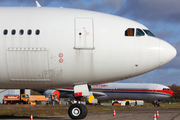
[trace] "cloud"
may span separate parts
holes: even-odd
[[[56,5],[56,7],[65,6],[76,6],[77,4],[82,5],[79,3],[83,3],[82,0],[37,0],[41,5],[42,6],[44,7],[49,6],[55,7]],[[1,5],[6,6],[22,6],[20,5],[27,6],[36,6],[35,0],[10,0],[6,1],[4,0],[0,0],[0,5],[3,6]]]
[[[102,0],[102,2],[99,2],[95,1],[90,4],[89,4],[88,8],[89,10],[93,10],[101,12],[112,13],[112,14],[119,10],[123,2],[123,0],[112,0],[114,1],[110,0]]]
[[[4,0],[0,0],[0,6],[9,6],[7,7],[14,6],[22,6],[20,5],[27,6],[35,6],[36,5],[35,0],[7,0],[9,1]]]
[[[49,5],[48,6],[52,4],[53,3],[55,3],[65,7],[72,8],[84,9],[89,10],[101,12],[108,13],[113,13],[120,9],[121,3],[122,5],[123,0],[112,0],[114,1],[110,0],[90,0],[86,1],[82,0],[45,0],[47,1],[40,0],[39,2],[43,1],[41,2],[44,4],[41,4],[45,6]]]
[[[155,20],[171,22],[179,22],[180,20],[180,6],[179,8],[180,1],[178,0],[87,0],[89,1],[81,0],[38,0],[38,1],[41,5],[45,7],[46,6],[51,7],[49,6],[55,7],[53,6],[60,7],[75,8],[91,10],[96,11],[109,13],[118,15],[123,16],[132,16],[130,17],[136,20],[142,20],[155,21]],[[36,0],[10,0],[6,1],[4,0],[0,0],[0,5],[3,6],[10,6],[10,4],[13,6],[22,6],[20,5],[27,6],[36,6],[35,1]]]
[[[163,39],[166,39],[174,37],[174,33],[169,30],[165,27],[166,28],[164,28],[160,31],[156,32],[156,37]]]
[[[178,41],[176,41],[172,43],[175,48],[176,48],[177,52],[177,56],[180,57],[180,40]]]
[[[156,83],[165,85],[169,86],[167,85],[177,84],[175,85],[180,85],[180,75],[179,77],[180,70],[174,69],[175,68],[171,69],[157,69],[155,70],[142,75],[128,79],[122,80],[123,81],[118,81],[118,83]]]
[[[178,41],[176,41],[171,44],[176,48],[177,52],[177,56],[171,61],[167,64],[161,67],[160,69],[168,69],[172,68],[179,69],[180,71],[180,40]]]
[[[125,1],[121,8],[116,14],[123,16],[130,16],[134,19],[139,20],[157,21],[175,22],[179,22],[180,20],[180,9],[179,4],[180,6],[180,1],[178,0],[125,0]]]
[[[84,1],[86,0],[38,0],[42,7],[47,7],[45,6],[51,7],[49,6],[54,7],[54,6],[58,7],[62,6],[60,7],[74,8],[90,10],[102,12],[111,12],[111,14],[114,10],[114,12],[119,9],[123,1],[123,0],[92,0]],[[22,6],[20,5],[27,6],[36,6],[35,0],[10,0],[8,1],[0,0],[0,4],[4,6],[9,6],[11,2],[12,7],[13,6]]]

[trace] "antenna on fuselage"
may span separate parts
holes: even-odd
[[[41,7],[41,6],[37,0],[36,3],[37,7]]]

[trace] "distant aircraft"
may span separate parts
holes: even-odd
[[[69,87],[74,87],[74,91],[75,97],[79,99],[85,96],[92,96],[91,85],[117,81],[122,80],[143,74],[162,66],[172,60],[177,54],[175,48],[163,40],[156,38],[147,27],[139,23],[120,17],[103,13],[77,9],[55,8],[41,7],[41,5],[37,3],[37,8],[33,7],[0,7],[0,16],[4,16],[0,18],[0,67],[0,89],[51,89]],[[83,105],[79,104],[71,105],[68,111],[69,115],[72,119],[83,119],[87,114],[87,108]]]
[[[164,85],[159,84],[147,83],[108,83],[106,84],[93,85],[92,88],[92,92],[96,99],[101,100],[121,100],[125,99],[142,100],[161,100],[172,96],[173,95],[173,91],[168,87]],[[46,90],[43,94],[48,97],[48,96],[52,94],[56,94],[58,97],[67,98],[69,97],[72,98],[74,97],[73,93],[73,88],[68,88],[66,89],[48,90]]]

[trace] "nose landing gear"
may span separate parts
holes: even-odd
[[[69,117],[72,119],[84,119],[87,115],[88,110],[87,109],[85,105],[81,104],[76,103],[78,104],[73,104],[69,107],[68,112]]]

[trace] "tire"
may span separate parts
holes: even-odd
[[[135,101],[135,106],[137,106],[137,101]]]
[[[130,105],[128,100],[125,104],[126,106]]]
[[[69,107],[68,112],[68,114],[71,119],[84,119],[86,117],[87,113],[87,109],[85,105],[81,104],[73,104]]]

